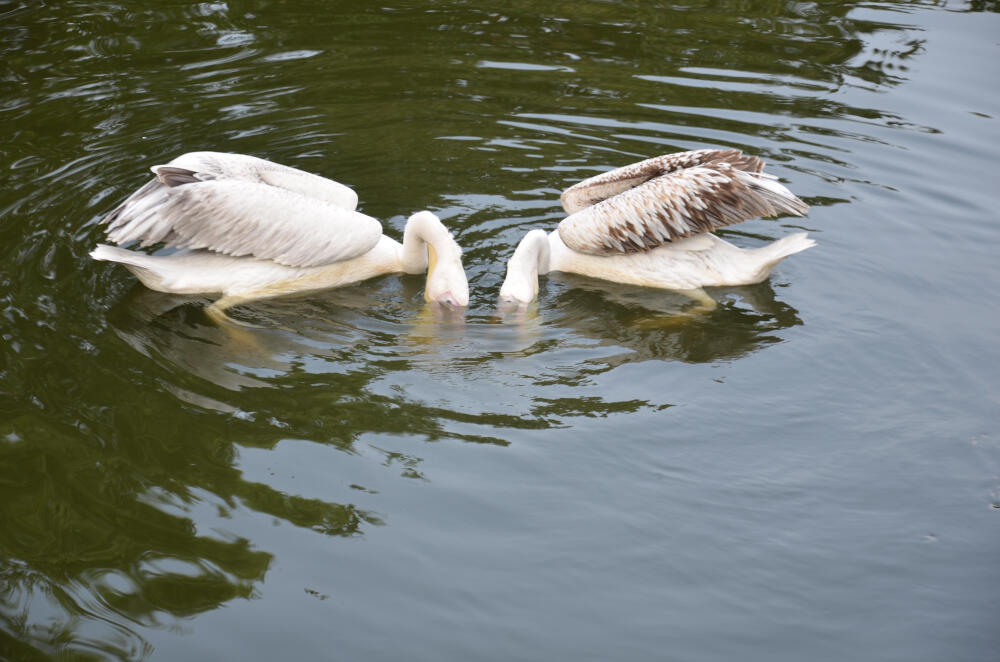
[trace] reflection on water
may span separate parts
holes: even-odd
[[[587,359],[578,366],[579,374],[560,373],[568,382],[579,383],[588,375],[603,372],[628,363],[651,361],[715,362],[735,359],[780,341],[779,331],[802,323],[795,309],[780,301],[769,282],[744,287],[710,288],[711,305],[693,299],[682,293],[637,287],[566,274],[550,274],[548,290],[543,286],[538,300],[525,305],[499,309],[499,321],[515,328],[517,341],[522,347],[533,348],[555,334],[566,342],[592,341],[593,348],[611,348],[615,353]]]
[[[557,273],[549,278],[562,284],[554,295],[518,309],[500,310],[495,317],[468,322],[464,312],[425,304],[403,314],[402,321],[389,319],[386,308],[370,309],[372,294],[344,291],[324,296],[320,304],[302,298],[259,304],[249,317],[257,321],[255,326],[220,326],[203,315],[203,299],[158,293],[137,285],[110,311],[109,320],[117,336],[146,357],[170,363],[173,369],[232,391],[283,385],[297,373],[323,374],[348,372],[383,356],[383,366],[396,370],[420,369],[420,358],[446,352],[466,338],[468,323],[476,326],[475,333],[488,337],[496,321],[513,327],[515,341],[525,348],[556,332],[561,336],[574,335],[630,350],[632,361],[663,360],[706,362],[737,358],[781,339],[772,333],[801,322],[794,309],[780,301],[769,281],[752,287],[711,288],[712,307],[678,292],[648,289]],[[237,411],[234,407],[204,398],[199,404],[228,414]],[[378,298],[380,305],[391,300]],[[488,361],[489,351],[480,356]]]
[[[607,433],[594,422],[624,413],[676,425],[673,407],[694,382],[662,394],[660,376],[705,364],[735,364],[752,355],[769,357],[838,321],[837,302],[817,298],[819,279],[855,278],[844,289],[882,280],[894,263],[886,248],[926,230],[896,210],[873,222],[878,202],[897,201],[903,174],[926,181],[926,162],[985,159],[972,145],[929,142],[947,132],[893,100],[932,51],[928,7],[996,11],[995,3],[727,3],[513,2],[500,12],[469,1],[438,7],[359,6],[317,11],[314,3],[257,1],[146,4],[108,1],[51,3],[0,2],[0,112],[9,140],[0,142],[0,334],[0,658],[155,658],[151,633],[184,632],[202,615],[249,600],[270,601],[244,628],[268,630],[276,613],[302,616],[301,606],[262,594],[287,546],[281,534],[244,530],[249,519],[314,534],[317,547],[363,538],[373,559],[387,549],[372,533],[403,529],[407,546],[426,550],[456,534],[427,512],[463,532],[480,521],[444,501],[380,499],[374,480],[450,488],[483,457],[495,462],[498,481],[530,488],[531,477],[504,467],[532,432],[572,428],[577,438],[601,445]],[[336,178],[358,190],[362,207],[398,239],[407,214],[426,207],[439,213],[463,245],[473,293],[469,311],[456,315],[423,304],[421,277],[389,277],[334,291],[257,302],[232,311],[251,326],[228,329],[208,322],[200,300],[145,291],[122,268],[94,264],[86,254],[101,237],[97,220],[146,178],[139,167],[197,148],[252,153]],[[820,247],[761,286],[711,289],[712,309],[679,295],[554,274],[545,280],[537,304],[512,314],[494,309],[505,262],[525,231],[559,222],[559,190],[594,173],[655,154],[703,147],[736,147],[761,156],[815,209],[804,228],[820,234]],[[562,538],[542,520],[529,522],[533,543],[567,547],[636,597],[659,569],[597,556],[601,548]],[[273,475],[295,444],[323,451],[321,490]],[[401,625],[422,616],[366,602],[369,586],[342,600],[359,608],[336,612],[349,630],[367,612]],[[600,465],[580,479],[618,502],[638,472]],[[753,221],[726,235],[748,246],[799,228],[787,219]],[[459,442],[469,466],[426,462],[411,442]],[[760,588],[751,594],[723,592],[721,612],[733,621],[758,610]],[[555,484],[573,459],[531,448],[539,476]],[[724,537],[735,521],[716,519],[717,529],[700,531],[706,548],[742,548],[753,541]],[[465,613],[505,622],[519,610],[470,600]],[[961,200],[977,219],[984,206],[970,189],[921,199],[928,204]],[[794,487],[837,500],[827,475]],[[984,128],[997,116],[985,101],[967,109]],[[625,602],[621,615],[654,614],[660,603]],[[506,492],[504,508],[542,511]],[[785,516],[766,501],[749,504],[775,521]],[[681,574],[706,577],[718,570],[692,562]],[[527,582],[542,586],[556,570],[548,563]],[[566,591],[567,602],[594,604],[588,594]],[[847,393],[859,388],[853,373],[839,385]],[[803,405],[774,398],[785,414]],[[704,504],[684,495],[698,517]],[[786,585],[780,573],[760,585]],[[487,636],[481,650],[501,649]]]
[[[452,393],[446,399],[456,411],[444,412],[435,404],[421,403],[420,391],[409,388],[409,379],[449,380],[456,374],[493,383],[521,382],[527,387],[553,382],[551,367],[561,363],[553,349],[585,344],[594,356],[573,358],[559,368],[554,382],[562,386],[584,383],[593,376],[625,364],[652,361],[715,362],[735,359],[781,340],[778,331],[802,323],[794,309],[779,300],[770,283],[738,288],[714,288],[711,310],[680,293],[635,287],[558,273],[539,301],[518,310],[467,320],[464,311],[448,310],[411,299],[409,307],[391,291],[401,285],[395,277],[322,295],[260,302],[241,311],[256,326],[220,326],[205,318],[201,300],[154,292],[136,285],[111,311],[108,319],[117,336],[172,375],[159,381],[161,389],[187,404],[248,420],[265,420],[292,436],[328,439],[350,449],[359,431],[423,433],[434,439],[451,437],[446,420],[459,413],[462,397]],[[515,427],[564,426],[567,421],[540,410],[533,404],[549,398],[539,392],[515,420],[492,410],[490,402],[474,401],[464,419]],[[525,378],[509,367],[511,358],[552,355],[541,374]],[[265,390],[297,388],[305,384],[318,391],[312,396],[295,393],[296,406]],[[580,413],[606,406],[588,394],[576,408]],[[358,424],[383,409],[382,424]],[[333,420],[337,432],[332,438],[325,428]],[[504,439],[488,436],[479,439],[505,444]],[[303,409],[307,401],[316,401],[315,409]]]
[[[780,341],[780,330],[802,323],[795,309],[780,301],[769,283],[735,288],[712,288],[709,294],[718,301],[715,310],[706,311],[679,293],[658,292],[615,284],[589,282],[574,282],[575,287],[561,292],[551,304],[557,312],[552,323],[577,335],[595,340],[600,345],[613,345],[630,351],[611,357],[604,356],[598,361],[610,369],[624,363],[654,360],[674,360],[694,363],[732,360]],[[581,311],[601,311],[600,315]]]
[[[364,526],[381,524],[379,516],[357,507],[280,493],[268,485],[246,481],[233,463],[238,456],[234,438],[242,445],[274,445],[272,435],[254,437],[240,420],[199,419],[196,428],[176,426],[175,412],[164,417],[108,407],[103,421],[79,422],[77,431],[43,416],[26,414],[4,425],[6,437],[0,451],[2,467],[17,467],[17,475],[7,474],[0,487],[8,535],[3,536],[5,561],[0,576],[6,588],[0,597],[0,620],[5,630],[45,651],[100,651],[127,659],[149,652],[132,628],[171,626],[177,621],[219,606],[235,598],[253,598],[256,584],[264,580],[272,555],[246,539],[226,533],[226,522],[234,508],[247,508],[330,536],[360,536]]]
[[[400,285],[397,279],[383,279],[378,290],[348,288],[325,294],[268,301],[238,309],[244,323],[220,325],[204,315],[204,299],[159,293],[137,285],[112,309],[109,319],[117,335],[146,356],[162,358],[184,373],[194,374],[212,385],[236,391],[246,387],[266,387],[299,373],[345,373],[363,368],[375,355],[398,356],[386,347],[397,343],[401,335],[410,339],[408,344],[420,346],[454,326],[435,306],[417,304],[417,311],[389,290]],[[374,299],[379,308],[371,308]]]

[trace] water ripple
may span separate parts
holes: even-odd
[[[924,24],[923,4],[787,3],[771,12],[720,6],[514,2],[501,11],[462,1],[451,7],[364,7],[320,14],[308,3],[141,4],[106,1],[8,4],[0,8],[5,93],[0,114],[11,139],[1,144],[0,260],[0,447],[5,523],[0,629],[25,643],[25,657],[57,654],[140,660],[154,654],[147,633],[182,628],[200,614],[261,596],[288,536],[315,535],[323,552],[400,529],[423,554],[439,540],[412,511],[448,512],[441,495],[463,502],[512,497],[501,482],[555,485],[575,462],[604,470],[580,476],[610,495],[636,483],[651,503],[613,514],[643,532],[663,529],[658,505],[678,496],[677,522],[730,549],[711,531],[774,526],[778,495],[818,510],[831,505],[813,494],[849,463],[841,458],[819,467],[812,456],[840,443],[862,459],[869,450],[844,440],[901,439],[900,421],[917,421],[948,439],[967,417],[913,411],[885,394],[903,387],[935,413],[947,400],[934,386],[951,384],[969,402],[994,391],[969,357],[991,343],[983,314],[954,308],[946,282],[975,284],[991,273],[995,190],[988,181],[998,109],[980,71],[954,70]],[[463,246],[473,297],[465,315],[444,315],[424,303],[422,277],[389,276],[352,287],[243,305],[232,314],[256,327],[233,331],[209,322],[204,299],[148,292],[117,266],[93,263],[86,254],[102,237],[99,219],[149,177],[148,167],[195,148],[252,153],[340,179],[358,190],[362,207],[398,240],[407,215],[424,207],[438,212]],[[712,289],[716,309],[696,312],[686,297],[554,273],[542,281],[538,303],[513,313],[496,308],[505,262],[526,230],[553,227],[563,218],[558,192],[583,178],[660,152],[730,146],[753,153],[813,207],[808,219],[757,219],[721,234],[745,247],[804,228],[819,236],[821,248],[784,264],[770,281],[753,287]],[[938,305],[944,320],[967,320],[978,342],[954,343],[951,322],[909,327]],[[457,447],[499,467],[483,473],[442,460]],[[748,441],[745,448],[720,442],[719,406]],[[804,421],[821,422],[816,446],[786,439]],[[546,446],[569,440],[591,455],[545,456]],[[899,337],[890,359],[880,364],[867,352]],[[716,585],[713,590],[744,610],[747,596]],[[920,87],[912,81],[919,64],[941,73]],[[892,365],[886,385],[876,384],[868,365]],[[698,528],[685,513],[712,514],[715,529]],[[738,519],[726,519],[730,498],[748,500]],[[719,450],[686,465],[697,442]],[[619,450],[618,436],[657,442]],[[470,597],[471,612],[496,615]],[[920,342],[901,344],[914,327]]]

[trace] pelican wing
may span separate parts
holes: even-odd
[[[144,247],[161,242],[169,247],[205,249],[233,256],[251,256],[297,267],[315,266],[360,256],[375,246],[381,236],[381,225],[376,219],[288,189],[237,179],[201,179],[202,174],[177,166],[158,166],[158,179],[146,184],[107,217],[109,239],[117,243],[139,240]]]
[[[595,255],[610,255],[637,252],[654,248],[668,242],[734,224],[759,216],[771,216],[784,213],[802,216],[809,207],[769,174],[745,171],[726,161],[717,161],[708,164],[679,170],[652,179],[568,216],[558,226],[559,236],[568,247],[578,252]]]
[[[561,196],[561,202],[566,212],[571,214],[656,178],[673,172],[714,162],[725,162],[740,170],[751,172],[761,172],[765,163],[757,157],[744,155],[740,150],[721,150],[703,149],[659,156],[625,166],[591,177],[568,188]]]
[[[186,153],[174,159],[165,166],[155,166],[151,169],[160,176],[165,168],[190,171],[195,178],[201,181],[212,179],[228,179],[267,184],[293,191],[351,210],[356,209],[358,198],[353,190],[336,181],[301,170],[244,154],[202,151]]]

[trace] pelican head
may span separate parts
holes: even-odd
[[[427,280],[425,288],[425,299],[429,302],[434,302],[453,307],[467,307],[469,300],[469,291],[467,278],[462,265],[460,249],[454,256],[437,258],[437,251],[432,244],[428,244],[428,256],[429,262]]]
[[[507,274],[500,290],[500,303],[527,304],[536,298],[538,291],[538,276],[549,272],[550,251],[547,232],[537,229],[528,232],[518,245],[507,264]]]
[[[462,249],[436,215],[428,211],[421,211],[410,216],[404,230],[404,271],[411,273],[421,273],[426,268],[427,276],[425,288],[425,298],[427,302],[437,303],[451,307],[464,307],[468,305],[469,297],[468,281],[461,260]]]

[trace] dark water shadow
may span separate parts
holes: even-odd
[[[543,293],[538,306],[548,307],[545,324],[571,331],[574,335],[597,341],[598,345],[622,347],[622,353],[589,360],[603,371],[628,363],[647,361],[679,361],[687,363],[708,363],[738,359],[781,341],[780,331],[803,323],[796,310],[778,297],[769,281],[754,286],[706,288],[709,303],[678,292],[631,286],[564,274],[553,274],[549,291],[558,288],[554,294]]]
[[[499,307],[496,319],[510,334],[508,339],[520,349],[502,354],[505,363],[516,356],[529,367],[518,369],[534,387],[529,416],[552,426],[567,427],[580,417],[599,417],[672,407],[667,390],[655,386],[660,380],[651,376],[671,374],[653,368],[635,389],[618,379],[605,380],[601,377],[619,368],[645,362],[680,362],[690,364],[715,364],[735,361],[783,341],[786,329],[804,324],[796,309],[781,300],[769,282],[743,287],[709,288],[706,296],[696,301],[682,293],[613,283],[569,274],[551,274],[541,287],[539,300],[521,308]]]
[[[329,536],[350,537],[362,535],[364,527],[381,523],[379,516],[351,504],[334,503],[282,493],[266,484],[246,480],[236,465],[239,421],[202,417],[196,425],[177,425],[176,418],[108,410],[104,421],[80,422],[75,430],[41,415],[24,415],[4,426],[5,440],[0,446],[0,463],[19,467],[17,477],[0,483],[6,526],[17,535],[3,535],[4,560],[0,565],[0,626],[23,642],[32,642],[38,653],[129,659],[142,658],[150,651],[133,627],[168,627],[236,599],[253,599],[271,564],[272,555],[245,538],[227,531],[227,521],[244,508]],[[27,647],[10,659],[32,659]],[[51,622],[62,623],[60,631],[50,630]]]

